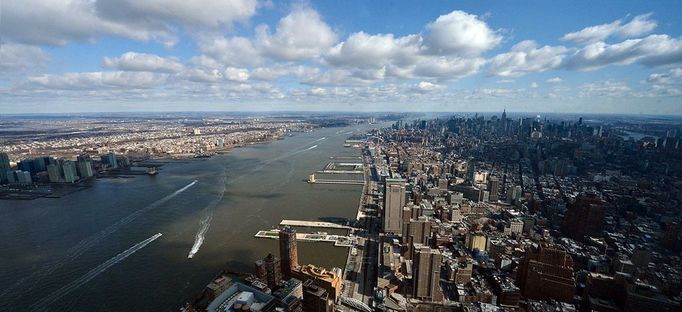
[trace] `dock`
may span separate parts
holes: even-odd
[[[327,242],[334,243],[334,246],[341,247],[350,247],[354,246],[357,242],[357,238],[348,236],[340,235],[330,235],[322,232],[320,233],[296,233],[296,237],[297,241],[312,242]],[[260,238],[275,239],[279,240],[279,230],[275,229],[271,230],[263,230],[256,233],[254,237]]]
[[[324,174],[363,174],[363,171],[358,171],[352,170],[354,171],[346,170],[319,170],[315,172],[317,173]]]
[[[291,226],[310,227],[323,228],[344,229],[352,229],[352,227],[329,222],[313,221],[290,220],[282,220],[280,223],[281,226]]]

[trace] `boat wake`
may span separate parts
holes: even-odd
[[[318,145],[314,145],[306,149],[306,151],[314,149],[318,147]]]
[[[122,261],[155,240],[162,236],[161,232],[154,235],[136,244],[130,248],[122,252],[91,270],[79,278],[66,285],[49,295],[35,302],[30,308],[32,310],[38,310],[43,309],[52,304],[64,296],[87,283],[111,267]]]
[[[209,228],[212,220],[215,207],[223,198],[226,190],[226,174],[222,180],[222,190],[219,196],[208,205],[203,211],[203,217],[200,222],[200,226],[198,231],[195,236],[195,241],[191,249],[188,254],[188,259],[192,259],[199,250],[203,243],[205,238],[205,235]]]
[[[62,258],[55,262],[47,264],[25,277],[21,279],[11,287],[0,293],[0,297],[3,297],[12,291],[17,289],[27,282],[34,280],[30,287],[24,291],[32,290],[37,285],[39,280],[51,274],[55,271],[71,262],[80,256],[88,250],[101,242],[106,238],[117,231],[124,226],[130,223],[142,215],[160,206],[195,185],[199,181],[196,180],[170,194],[137,211],[136,211],[99,232],[88,237],[66,251],[66,253]]]

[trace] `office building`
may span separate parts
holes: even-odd
[[[563,233],[569,237],[578,240],[583,240],[586,235],[593,236],[598,236],[602,234],[604,226],[606,210],[606,205],[604,201],[596,197],[590,196],[579,196],[568,208],[566,212],[562,229]]]
[[[576,284],[574,276],[573,261],[570,255],[560,247],[556,246],[540,246],[537,250],[527,249],[519,268],[517,278],[522,295],[527,298],[537,300],[550,300],[552,299],[563,302],[572,302],[575,291]]]
[[[324,288],[319,286],[314,280],[308,280],[303,283],[303,312],[332,312],[334,307],[333,301],[329,298],[329,294]]]
[[[93,169],[92,162],[89,156],[79,156],[76,163],[77,167],[77,170],[79,177],[84,178],[92,177],[94,174]]]
[[[466,177],[465,176],[466,181],[472,184],[475,182],[475,162],[473,159],[469,159],[467,162]]]
[[[467,248],[471,251],[474,251],[476,248],[480,251],[486,251],[487,249],[487,239],[486,235],[479,233],[469,233],[466,237],[466,244]]]
[[[47,170],[48,174],[49,182],[53,183],[57,183],[62,182],[61,173],[62,169],[59,163],[55,163],[57,164],[51,164],[47,165]]]
[[[414,298],[426,301],[431,301],[438,302],[442,301],[442,292],[440,288],[440,282],[441,254],[439,250],[430,248],[422,245],[414,245],[413,268],[412,267],[413,279],[413,285],[412,294]]]
[[[396,179],[388,178],[385,181],[384,196],[384,204],[383,211],[384,217],[383,224],[385,233],[392,233],[398,235],[402,235],[402,210],[406,203],[406,195],[405,180],[401,179]]]
[[[102,164],[108,165],[111,168],[118,168],[118,163],[116,155],[113,153],[108,153],[108,154],[101,156],[101,160]]]
[[[14,184],[25,185],[30,184],[32,183],[32,179],[30,173],[31,172],[19,170],[8,170],[7,172],[6,170],[7,182],[10,184]]]
[[[10,170],[10,164],[9,157],[7,153],[0,153],[0,184],[6,183],[8,182],[7,171]]]
[[[413,219],[410,220],[408,229],[407,233],[408,237],[412,237],[412,243],[419,244],[428,245],[428,241],[430,237],[431,233],[431,223],[427,217],[421,216],[417,220]]]
[[[325,289],[329,295],[329,298],[334,301],[341,295],[342,285],[343,284],[342,273],[337,269],[331,271],[324,268],[314,266],[314,265],[309,264],[304,266],[300,266],[294,269],[292,273],[293,277],[302,281],[314,280],[317,285]]]
[[[266,277],[265,280],[269,288],[273,288],[282,280],[280,259],[272,254],[268,254],[263,260],[264,265],[266,273]]]
[[[255,272],[255,276],[260,280],[267,283],[267,271],[264,260],[263,259],[259,259],[254,262]]]
[[[493,176],[489,179],[488,187],[489,195],[489,201],[495,203],[499,200],[499,194],[498,196],[499,190],[499,181],[497,177]]]
[[[279,235],[279,244],[281,263],[281,268],[282,276],[286,279],[290,279],[292,270],[299,266],[298,263],[297,242],[296,237],[296,232],[294,228],[287,226],[280,230]]]
[[[209,312],[240,311],[251,311],[272,312],[276,311],[276,301],[274,297],[259,290],[253,287],[238,282],[233,284],[211,301],[206,309]]]
[[[63,182],[68,183],[72,183],[78,180],[79,178],[76,167],[75,162],[74,162],[70,160],[64,160],[62,163],[63,178]]]

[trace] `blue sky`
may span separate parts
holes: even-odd
[[[655,114],[682,114],[682,5],[676,1],[424,1],[339,1],[281,2],[250,0],[104,0],[4,0],[0,21],[0,107],[4,113],[120,111],[280,111],[284,110],[343,111],[501,111],[613,113]]]

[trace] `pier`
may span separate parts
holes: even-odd
[[[316,178],[314,173],[309,176],[309,177],[307,182],[311,184],[336,184],[357,185],[365,185],[364,181],[360,180],[353,180],[331,179],[318,179]]]
[[[352,229],[352,227],[329,222],[313,221],[290,220],[282,220],[280,223],[281,226],[291,226],[310,227],[323,228],[344,229]]]
[[[353,170],[354,171],[342,170],[319,170],[315,172],[317,173],[324,174],[363,174],[363,171],[359,171]]]
[[[296,233],[296,238],[298,241],[317,242],[327,242],[334,243],[334,246],[341,247],[350,247],[354,246],[357,242],[357,238],[348,236],[340,235],[330,235],[322,232],[320,233]],[[275,239],[279,240],[279,230],[275,229],[271,230],[263,230],[256,233],[254,237],[260,238]]]

